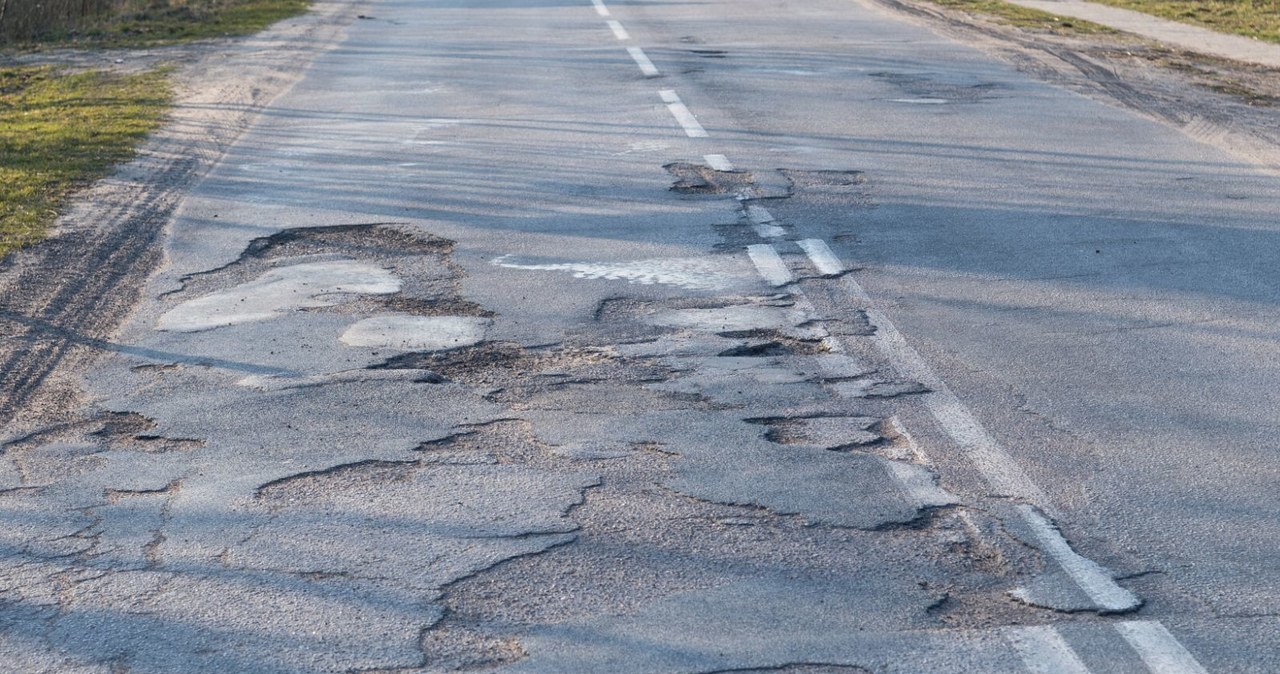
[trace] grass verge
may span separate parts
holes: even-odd
[[[197,39],[245,35],[257,32],[277,21],[303,13],[309,8],[311,0],[153,0],[137,3],[118,12],[81,20],[75,30],[49,30],[35,40],[18,46],[28,49],[57,46],[120,48],[139,48],[179,43]]]
[[[1002,23],[1019,27],[1063,33],[1111,33],[1116,31],[1101,25],[1068,17],[1059,17],[1050,13],[996,0],[928,0],[933,4],[940,6],[991,17]]]
[[[1100,3],[1141,12],[1186,23],[1195,24],[1221,32],[1234,33],[1280,44],[1280,3],[1275,0],[1092,0]]]
[[[49,67],[0,68],[0,257],[44,237],[65,198],[74,190],[107,173],[111,166],[132,157],[136,145],[160,124],[171,97],[167,70],[131,75],[116,75],[99,72],[63,73]]]

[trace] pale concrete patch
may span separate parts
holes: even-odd
[[[656,326],[690,329],[712,333],[741,332],[755,330],[782,330],[789,333],[798,331],[804,334],[791,335],[799,338],[824,336],[821,330],[799,329],[811,319],[805,312],[779,307],[747,304],[711,309],[685,309],[660,311],[646,318],[646,322]]]
[[[482,341],[490,321],[484,318],[451,316],[425,317],[420,316],[388,315],[369,318],[355,323],[341,335],[340,341],[349,346],[399,349],[406,351],[437,351],[469,346]]]
[[[377,266],[358,261],[332,261],[298,264],[271,270],[254,280],[223,291],[185,302],[165,313],[157,322],[157,329],[176,332],[192,332],[230,325],[266,320],[288,311],[301,308],[329,306],[335,303],[333,294],[391,294],[400,290],[401,282],[388,271]]]

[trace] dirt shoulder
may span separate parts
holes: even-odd
[[[926,0],[867,0],[878,7],[907,16],[1004,59],[1022,71],[1090,97],[1133,110],[1177,128],[1193,138],[1227,151],[1246,162],[1272,172],[1280,172],[1280,118],[1275,107],[1280,104],[1280,71],[1263,66],[1247,64],[1161,46],[1155,42],[1124,33],[1073,29],[1068,25],[1059,29],[1045,30],[1014,25],[997,17],[942,6]]]
[[[9,60],[24,63],[58,63],[133,73],[164,63],[175,65],[175,99],[168,123],[141,148],[135,159],[73,198],[48,239],[0,260],[0,420],[7,434],[57,418],[62,411],[79,404],[78,375],[98,353],[119,348],[110,338],[134,306],[143,282],[162,262],[162,237],[185,188],[211,168],[264,106],[298,80],[313,57],[337,43],[347,25],[357,17],[363,0],[330,0],[317,2],[310,13],[284,21],[255,36],[232,40],[217,40],[157,49],[102,52],[49,51]]]

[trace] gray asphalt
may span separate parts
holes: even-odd
[[[165,240],[165,259],[111,353],[83,378],[91,404],[66,423],[6,441],[0,476],[0,659],[21,672],[937,672],[1280,672],[1275,453],[1280,365],[1275,353],[1280,179],[1134,113],[1039,83],[1002,62],[875,6],[842,0],[615,4],[388,0],[373,3],[185,198]]]

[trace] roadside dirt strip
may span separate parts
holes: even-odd
[[[38,53],[17,58],[20,63],[53,63],[131,71],[166,63],[178,63],[177,99],[170,123],[143,148],[138,158],[77,197],[73,209],[57,221],[55,232],[47,241],[5,258],[0,269],[0,422],[10,426],[37,424],[61,418],[79,406],[79,375],[98,354],[117,348],[109,339],[139,298],[140,286],[163,259],[159,240],[186,187],[215,164],[262,108],[304,74],[299,65],[335,43],[362,3],[352,0],[318,2],[313,13],[281,23],[266,33],[230,44],[217,42],[116,54],[108,61],[99,53]]]
[[[92,192],[51,241],[15,258],[3,275],[0,469],[0,663],[16,672],[107,674],[504,671],[849,674],[868,672],[1206,672],[1161,620],[1135,614],[1144,602],[1126,582],[1149,572],[1119,553],[1091,559],[1061,531],[1056,506],[916,351],[859,284],[838,240],[785,215],[818,205],[853,218],[876,206],[875,181],[851,166],[769,168],[735,156],[676,77],[669,78],[608,4],[594,0],[565,6],[466,7],[466,3],[319,3],[317,12],[197,67],[172,127],[133,165]],[[941,460],[914,439],[923,425],[948,437],[965,463],[943,488]],[[898,81],[913,106],[931,95]]]

